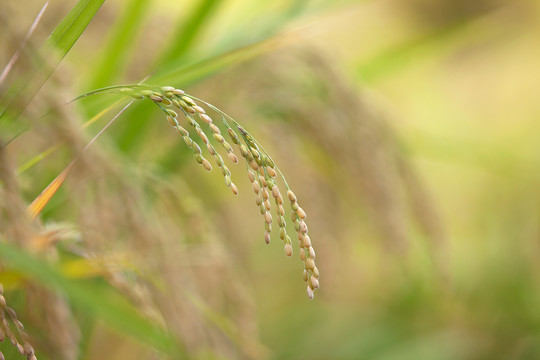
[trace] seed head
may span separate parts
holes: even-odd
[[[261,184],[263,187],[267,187],[268,185],[266,179],[263,177],[265,176],[259,175],[259,179]]]
[[[210,143],[209,142],[207,137],[205,133],[199,128],[197,128],[197,132],[202,141],[206,144]]]
[[[252,154],[255,159],[259,158],[260,156],[259,152],[253,147],[251,148],[250,149],[250,150]]]
[[[272,177],[276,177],[277,176],[277,172],[271,167],[267,166],[266,169],[267,173]]]
[[[202,120],[207,124],[211,124],[212,122],[212,120],[208,115],[204,114],[199,114],[199,116],[201,119]]]
[[[269,195],[267,189],[264,187],[263,186],[261,193],[264,200],[268,200],[269,199]]]
[[[299,253],[301,261],[305,261],[306,257],[305,256],[305,252],[304,248],[300,248],[300,252]]]
[[[304,221],[301,220],[299,223],[300,223],[300,230],[303,234],[307,234],[308,232],[308,228]]]
[[[175,119],[176,119],[178,115],[175,111],[170,109],[166,109],[166,111],[170,117],[171,117]]]
[[[250,167],[254,170],[257,171],[259,167],[257,163],[253,160],[252,159],[249,163]]]
[[[292,257],[293,251],[292,247],[288,242],[286,245],[285,243],[284,249],[286,256],[290,257],[291,255]]]
[[[288,190],[287,194],[289,199],[291,203],[296,203],[297,199],[295,194],[290,190]]]
[[[177,124],[176,128],[179,134],[183,136],[186,136],[186,138],[189,134],[189,132],[184,128],[178,125]]]
[[[307,258],[305,262],[306,269],[311,270],[313,270],[315,266],[314,260],[311,258]]]
[[[218,166],[218,167],[222,167],[224,164],[222,157],[218,154],[216,152],[215,158],[216,162]]]
[[[224,141],[222,144],[223,148],[228,152],[226,153],[231,153],[233,151],[231,146],[228,142]]]
[[[272,222],[272,216],[269,211],[266,211],[264,217],[265,215],[265,219],[266,223],[271,224]]]
[[[308,272],[309,271],[305,270],[303,272],[303,279],[306,283],[308,280],[308,275],[309,277],[308,273]]]
[[[205,112],[205,110],[201,107],[197,105],[193,106],[193,108],[196,112],[200,114],[204,114]]]
[[[277,186],[272,186],[272,191],[273,197],[277,199],[280,194],[279,189]]]
[[[202,154],[202,151],[198,144],[194,142],[192,142],[192,147],[194,152],[198,154]]]
[[[239,144],[239,140],[237,135],[232,128],[228,128],[227,130],[232,142],[235,144]]]
[[[319,283],[318,279],[312,276],[310,280],[311,283],[311,287],[314,289],[318,289],[319,287]]]
[[[258,182],[254,182],[252,183],[253,189],[253,191],[257,194],[258,194],[260,190],[260,186]]]
[[[221,134],[220,130],[214,123],[210,123],[209,126],[215,135],[216,134]]]
[[[307,294],[310,300],[313,300],[314,296],[314,294],[313,289],[309,286],[312,284],[308,285],[307,290]]]
[[[306,218],[306,214],[304,210],[300,207],[296,210],[296,212],[300,219],[302,219],[302,220]]]
[[[188,147],[192,149],[196,161],[209,171],[212,169],[210,162],[204,157],[200,146],[191,139],[188,131],[179,125],[177,111],[162,107],[172,105],[181,110],[189,124],[194,127],[196,132],[206,146],[207,151],[214,158],[224,177],[225,183],[236,196],[239,188],[232,182],[231,173],[211,142],[215,141],[223,146],[230,161],[238,164],[238,157],[234,153],[231,145],[225,140],[218,126],[206,112],[204,108],[196,102],[192,96],[185,94],[182,90],[167,86],[152,88],[145,85],[142,89],[132,86],[120,89],[123,94],[139,97],[145,97],[157,102],[159,107],[166,112],[167,120],[171,126],[174,126]],[[202,101],[202,105],[206,105],[213,111],[220,115],[221,125],[225,127],[232,142],[237,145],[241,155],[246,161],[248,169],[248,175],[256,197],[255,201],[265,219],[265,243],[269,243],[273,219],[271,213],[271,206],[270,197],[274,198],[280,237],[284,242],[284,251],[287,256],[292,256],[293,252],[291,238],[287,235],[283,197],[279,187],[277,179],[278,171],[276,166],[268,154],[250,134],[233,119],[213,106]],[[291,217],[299,239],[300,257],[305,266],[303,277],[307,285],[308,296],[312,299],[314,295],[313,291],[319,287],[319,272],[315,264],[315,254],[305,221],[306,213],[298,204],[296,195],[287,187],[287,196],[291,205]],[[195,119],[194,113],[211,129],[213,137],[208,137]],[[25,351],[28,358],[33,357],[33,352]],[[18,344],[11,334],[6,334],[12,341]],[[6,302],[0,294],[0,305]],[[17,327],[23,324],[15,323]]]
[[[203,160],[202,164],[204,168],[208,171],[211,171],[212,167],[210,163],[207,159],[203,159]]]
[[[34,350],[32,346],[28,343],[25,343],[24,346],[25,355],[28,356],[32,356],[34,354]]]
[[[238,163],[238,159],[237,156],[233,153],[232,152],[228,152],[227,155],[231,161],[231,162],[236,163]]]
[[[307,248],[311,247],[311,242],[310,238],[307,234],[303,234],[302,239],[302,241],[303,247]]]
[[[213,134],[215,135],[213,135],[217,142],[222,143],[224,142],[224,139],[222,135],[215,133]]]
[[[195,104],[194,100],[187,96],[182,96],[181,99],[186,103],[191,106],[196,106],[196,102]]]
[[[242,144],[242,145],[239,146],[239,148],[241,155],[245,158],[247,158],[248,154],[248,151],[246,146]]]

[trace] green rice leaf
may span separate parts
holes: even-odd
[[[51,45],[59,50],[60,58],[58,62],[67,54],[78,39],[82,34],[105,0],[80,0],[75,6],[55,29],[50,36],[48,40],[50,45]]]

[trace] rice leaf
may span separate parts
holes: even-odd
[[[105,0],[80,0],[75,6],[55,29],[50,36],[48,40],[49,44],[59,50],[60,59],[59,63],[70,50],[75,43],[82,34]]]
[[[142,27],[142,23],[148,13],[147,9],[152,3],[146,0],[131,0],[126,4],[125,9],[111,31],[111,35],[108,40],[101,54],[100,60],[90,73],[88,89],[99,88],[112,83],[121,77],[129,59],[131,49],[137,44],[135,40]]]
[[[225,1],[209,0],[201,0],[199,3],[187,17],[185,21],[180,22],[172,37],[173,41],[169,43],[175,44],[174,45],[166,49],[161,56],[158,62],[162,64],[174,60],[176,61],[185,55],[200,33],[204,30],[206,25],[210,19],[212,14],[216,11],[219,5]]]

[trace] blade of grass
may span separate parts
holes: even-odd
[[[55,29],[51,34],[48,40],[49,44],[58,50],[60,57],[58,64],[70,50],[75,43],[82,34],[105,0],[80,0]]]
[[[188,85],[205,78],[219,71],[231,66],[239,64],[262,54],[284,46],[299,39],[302,29],[293,32],[282,34],[218,55],[186,67],[176,67],[165,73],[153,75],[149,78],[149,82],[158,84],[165,83],[173,85]]]
[[[199,35],[204,29],[210,19],[212,14],[216,12],[218,6],[226,1],[212,0],[201,0],[191,13],[185,17],[184,21],[180,22],[178,27],[174,32],[168,44],[174,44],[161,53],[162,54],[157,62],[158,65],[162,65],[171,61],[180,59],[185,55]]]
[[[182,347],[162,328],[152,323],[141,315],[131,304],[110,287],[99,286],[95,283],[75,281],[64,276],[58,266],[31,255],[14,246],[9,244],[2,240],[0,244],[0,257],[7,268],[13,270],[38,283],[54,291],[60,291],[69,299],[73,306],[83,311],[94,318],[102,321],[116,331],[131,337],[143,344],[150,346],[163,352],[180,356],[184,354]]]
[[[10,121],[14,121],[26,108],[31,102],[39,90],[52,74],[58,65],[67,54],[78,39],[82,34],[105,0],[80,0],[75,6],[54,30],[47,41],[44,58],[39,63],[35,69],[29,73],[28,77],[22,82],[23,85],[18,89],[11,89],[7,93],[0,101],[0,105],[3,107],[0,114],[0,118],[4,117],[17,97],[21,97],[21,105],[8,116],[6,116]],[[48,59],[54,51],[56,54],[56,60]],[[22,94],[25,96],[18,96]]]
[[[375,82],[394,73],[440,53],[443,51],[447,51],[464,42],[469,42],[476,38],[481,38],[486,36],[485,28],[492,18],[498,18],[500,7],[495,7],[491,10],[481,15],[469,16],[458,19],[453,22],[428,31],[374,55],[371,59],[364,61],[357,66],[357,72],[363,81],[370,82]],[[496,36],[503,36],[507,34],[507,30],[501,29]],[[489,29],[497,28],[490,25]]]
[[[135,44],[134,40],[138,34],[138,29],[142,29],[141,24],[148,13],[147,9],[152,2],[145,0],[130,0],[125,7],[126,11],[123,13],[113,29],[105,47],[102,52],[102,56],[98,63],[90,74],[88,88],[93,89],[102,87],[112,83],[117,79],[121,77],[131,51]]]

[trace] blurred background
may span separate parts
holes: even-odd
[[[139,0],[106,1],[59,66],[41,46],[76,1],[52,1],[14,68],[0,87],[3,101],[20,88],[11,105],[17,120],[2,125],[1,232],[6,241],[23,247],[18,266],[5,265],[0,273],[7,302],[19,315],[39,359],[416,359],[540,359],[540,134],[540,45],[540,3],[532,0],[366,0],[257,2],[244,0],[153,1]],[[77,95],[106,86],[143,81],[177,87],[220,108],[247,128],[270,153],[305,210],[321,276],[314,301],[307,299],[296,242],[292,259],[287,257],[276,234],[268,246],[263,242],[264,224],[242,165],[229,167],[241,194],[233,196],[217,170],[207,173],[198,166],[183,142],[151,102],[137,101],[85,152],[83,148],[128,101],[107,93],[66,104]],[[6,65],[45,2],[36,0],[7,1],[0,4],[0,67]],[[35,222],[25,218],[24,208],[78,155],[72,172]],[[8,359],[21,358],[6,342],[0,348]],[[36,78],[56,69],[42,88]],[[34,274],[25,256],[37,261]],[[148,332],[148,323],[166,332]]]

